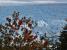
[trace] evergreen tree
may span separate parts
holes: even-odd
[[[61,50],[67,50],[67,24],[65,27],[64,25],[63,31],[61,33],[60,37],[61,47],[60,45]]]

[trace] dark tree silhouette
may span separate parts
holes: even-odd
[[[61,33],[60,37],[61,47],[60,45],[61,50],[67,50],[67,24],[65,27],[64,25],[63,31]]]

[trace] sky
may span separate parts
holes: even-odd
[[[3,5],[3,3],[8,3],[14,4],[15,3],[24,4],[28,3],[27,4],[31,3],[32,5],[32,3],[36,4],[40,4],[49,3],[67,3],[67,0],[0,0],[0,5]],[[5,5],[6,4],[4,4],[4,5]]]
[[[1,1],[61,1],[59,2],[63,1],[67,1],[67,0],[0,0]]]

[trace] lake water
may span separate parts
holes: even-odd
[[[35,3],[34,5],[18,5],[18,6],[0,6],[0,23],[4,23],[5,22],[5,19],[7,16],[10,16],[14,10],[15,10],[20,12],[20,16],[19,17],[26,16],[26,17],[32,17],[33,20],[37,21],[37,22],[40,22],[40,23],[38,23],[39,24],[39,26],[37,26],[34,30],[35,30],[35,32],[39,31],[40,32],[40,34],[43,34],[43,32],[46,32],[47,29],[47,32],[49,32],[49,34],[47,34],[47,36],[52,36],[53,33],[54,35],[59,35],[59,33],[58,32],[60,32],[62,30],[62,28],[67,22],[64,21],[67,18],[67,4],[38,4],[36,5]],[[42,23],[42,22],[44,22]],[[36,30],[35,29],[36,29]]]

